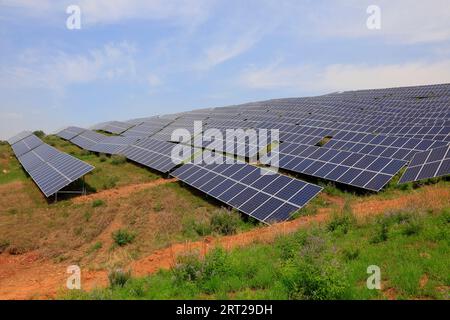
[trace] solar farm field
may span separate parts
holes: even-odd
[[[73,125],[53,134],[25,131],[0,144],[0,299],[408,299],[447,299],[449,294],[450,233],[450,84],[341,92],[314,97],[279,99],[144,118],[109,121],[86,129]],[[82,290],[68,290],[66,268],[72,265],[79,266],[82,273]],[[373,289],[368,284],[368,269],[375,265],[381,272],[380,283]],[[240,130],[246,134],[228,139],[229,129]],[[182,130],[183,136],[173,134]]]

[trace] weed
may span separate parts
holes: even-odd
[[[377,228],[375,233],[369,241],[370,243],[375,244],[376,244],[387,241],[388,239],[389,224],[387,220],[386,219],[382,219],[379,224]]]
[[[108,275],[109,284],[111,288],[119,287],[123,287],[131,278],[131,272],[130,270],[126,271],[124,271],[121,269],[116,269],[111,271],[110,271]]]
[[[102,162],[106,162],[108,158],[107,157],[105,154],[100,154],[99,157],[99,161]]]
[[[422,222],[417,218],[412,218],[414,219],[410,219],[405,225],[402,231],[403,234],[407,236],[418,235],[423,228]]]
[[[115,188],[119,179],[117,176],[112,176],[107,178],[103,185],[103,189],[110,189]]]
[[[239,215],[235,212],[224,210],[218,210],[213,213],[211,220],[211,227],[212,231],[222,235],[230,235],[235,234],[238,228],[240,221]]]
[[[105,201],[104,201],[100,199],[95,199],[92,203],[92,207],[94,208],[98,207],[103,206],[105,205]]]
[[[113,155],[111,158],[111,164],[114,165],[120,165],[126,163],[127,159],[125,156],[119,155]]]
[[[180,284],[186,281],[194,281],[200,278],[201,272],[202,264],[197,253],[190,252],[177,256],[177,261],[175,265],[171,270],[175,282]]]
[[[352,212],[349,202],[346,202],[344,206],[343,211],[339,213],[334,213],[331,218],[327,225],[327,230],[331,232],[340,232],[344,234],[346,234],[349,230],[355,223],[356,220]]]
[[[355,260],[359,257],[360,253],[360,249],[358,248],[351,247],[343,249],[342,253],[345,261],[350,261]]]
[[[90,254],[102,248],[102,243],[99,241],[97,242],[90,247],[87,252],[89,253],[87,254]]]
[[[89,222],[90,221],[92,217],[92,213],[90,211],[86,211],[84,214],[84,218],[86,222]]]
[[[136,235],[135,234],[123,229],[120,229],[112,233],[112,237],[116,245],[117,244],[119,246],[124,246],[133,242],[135,238]]]

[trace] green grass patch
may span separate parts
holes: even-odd
[[[71,293],[66,298],[77,299],[259,299],[386,299],[386,289],[392,289],[397,299],[429,298],[440,299],[448,297],[448,292],[441,288],[448,288],[450,281],[448,270],[450,264],[449,209],[447,208],[441,212],[421,212],[407,211],[393,212],[377,219],[372,219],[364,223],[348,223],[341,219],[332,232],[327,225],[299,231],[291,235],[281,236],[272,244],[257,243],[247,247],[234,249],[228,252],[218,248],[208,253],[203,260],[195,252],[187,253],[179,258],[175,266],[169,270],[162,270],[155,274],[144,278],[130,279],[122,286],[95,290],[89,293],[83,292]],[[380,266],[383,286],[382,290],[370,290],[366,287],[367,269],[371,265]],[[387,226],[388,237],[375,243],[371,241],[371,236],[380,232],[381,221]],[[426,274],[429,280],[423,287],[420,279]],[[342,229],[343,224],[348,231],[345,233],[335,231]],[[418,224],[420,228],[408,226]]]

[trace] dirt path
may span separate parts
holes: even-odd
[[[218,245],[228,250],[233,248],[245,246],[255,242],[271,243],[280,235],[294,232],[298,229],[325,222],[330,214],[330,209],[320,209],[316,215],[301,217],[295,220],[253,230],[235,235],[215,238],[207,237],[200,241],[175,244],[163,249],[154,252],[150,255],[128,265],[134,276],[143,276],[154,272],[162,268],[170,268],[175,262],[178,255],[185,252],[194,250],[203,255],[211,249]],[[53,263],[41,260],[33,252],[18,256],[0,255],[0,299],[14,299],[53,298],[64,288],[68,275],[66,271],[67,265]],[[430,207],[437,207],[450,198],[450,190],[432,186],[424,188],[421,193],[413,193],[390,199],[362,200],[354,203],[352,207],[357,218],[362,218],[372,215],[382,214],[388,210],[404,208],[426,201]],[[107,285],[107,274],[106,270],[94,271],[82,271],[82,287],[86,290]],[[339,206],[344,204],[338,198],[333,201],[333,197],[327,198]],[[116,193],[110,192],[111,196],[117,197]],[[91,197],[87,201],[94,199],[91,195],[83,198]],[[104,195],[98,198],[105,199]],[[163,180],[166,184],[169,180]],[[154,183],[144,185],[156,185]],[[130,190],[138,190],[142,188],[138,188]]]
[[[130,185],[118,188],[106,190],[95,193],[88,195],[75,198],[72,201],[75,203],[81,203],[90,202],[94,200],[100,199],[104,200],[115,199],[123,197],[127,197],[129,195],[138,191],[157,186],[170,183],[177,181],[177,178],[165,179],[161,178],[161,179],[146,183]]]

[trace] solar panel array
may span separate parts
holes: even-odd
[[[178,165],[184,160],[190,160],[172,153],[173,152],[175,144],[150,138],[142,139],[136,143],[129,146],[123,151],[123,155],[133,161],[163,173],[166,173],[170,171]],[[174,159],[178,159],[180,161],[174,161]]]
[[[450,145],[438,148],[431,150],[426,151],[416,154],[411,161],[407,169],[401,178],[399,182],[402,183],[422,180],[425,179],[443,176],[450,174]]]
[[[267,198],[276,198],[277,190],[264,187],[254,189],[251,180],[244,188],[240,180],[235,179],[237,165],[227,167],[202,164],[186,164],[176,169],[178,165],[171,160],[173,146],[174,130],[181,129],[191,137],[181,143],[207,150],[250,158],[267,146],[246,137],[230,142],[224,134],[230,129],[255,130],[278,130],[280,135],[275,139],[280,149],[272,148],[272,160],[279,159],[277,164],[282,170],[349,185],[366,190],[379,191],[404,167],[408,166],[401,182],[448,174],[448,146],[450,139],[450,84],[437,85],[340,92],[314,97],[275,99],[217,108],[211,108],[160,116],[134,119],[125,122],[113,121],[97,125],[95,129],[106,131],[120,136],[108,137],[92,131],[72,127],[60,132],[60,136],[87,150],[114,154],[120,152],[131,160],[164,173],[171,172],[190,185],[266,223],[272,219],[279,221],[288,218],[295,203],[283,199],[283,205],[279,207],[261,202]],[[235,191],[238,198],[247,197],[246,201],[258,195],[258,202],[238,203],[231,197]],[[210,132],[210,129],[218,129],[212,139],[200,140],[200,133]],[[249,165],[239,164],[243,169],[242,173],[256,169]],[[194,126],[195,121],[203,121],[200,129]],[[268,186],[283,187],[266,180]],[[292,178],[281,176],[280,181]],[[268,146],[275,141],[269,139]],[[318,186],[307,188],[316,190]],[[27,146],[20,146],[25,151]],[[215,182],[214,186],[208,179]]]
[[[94,169],[94,167],[80,160],[62,152],[42,142],[39,138],[32,134],[18,141],[17,137],[10,141],[16,141],[12,146],[13,151],[21,164],[43,193],[47,197],[51,196]]]
[[[125,131],[134,126],[136,124],[131,123],[116,121],[110,121],[112,122],[108,122],[101,126],[96,129],[115,134],[120,134]]]
[[[282,143],[279,148],[279,167],[285,169],[296,172],[365,189],[374,191],[378,191],[382,189],[402,167],[406,165],[407,161],[384,157],[339,150],[321,147]]]
[[[118,155],[116,154],[122,154],[123,150],[133,143],[137,141],[137,138],[133,137],[113,136],[106,136],[101,140],[97,143],[89,147],[88,150],[95,152],[102,153]]]
[[[176,170],[171,174],[187,184],[217,199],[262,222],[269,223],[284,221],[290,218],[293,213],[304,206],[321,191],[321,187],[282,175],[276,173],[272,174],[263,174],[269,171],[244,163],[224,164],[201,164],[187,163]]]

